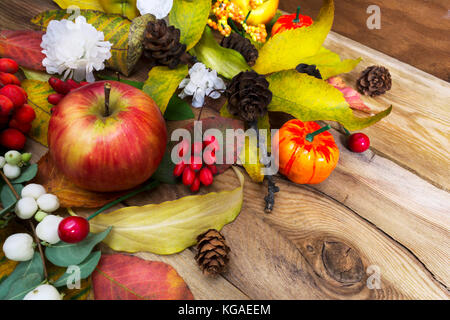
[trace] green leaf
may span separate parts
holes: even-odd
[[[178,180],[174,177],[173,173],[175,166],[171,159],[171,150],[169,146],[171,144],[167,144],[166,151],[161,162],[152,177],[152,179],[156,180],[162,183],[171,184],[176,184]]]
[[[351,71],[361,62],[362,58],[355,59],[351,59],[341,60],[339,55],[323,47],[319,51],[316,55],[302,59],[301,63],[312,65],[316,65],[320,71],[323,79],[325,80],[336,75],[343,73],[347,73]]]
[[[177,96],[178,95],[173,95],[169,102],[169,103],[164,114],[164,118],[167,120],[175,121],[186,120],[195,118],[195,117],[190,105],[185,101]]]
[[[10,205],[14,204],[18,201],[17,200],[15,196],[8,186],[9,185],[4,185],[1,190],[0,197],[2,204],[3,208],[9,207]],[[13,186],[16,191],[19,195],[19,197],[24,186],[21,184],[13,184]]]
[[[173,6],[169,18],[170,24],[173,25],[180,30],[181,34],[180,38],[180,42],[186,45],[186,50],[190,50],[200,39],[207,22],[211,6],[211,0],[197,0],[193,1],[185,0],[174,0]]]
[[[142,90],[144,85],[144,82],[140,82],[134,81],[129,80],[120,78],[119,82],[121,82],[130,85],[139,89]],[[105,75],[101,75],[97,74],[97,78],[101,79],[102,80],[108,80],[117,81],[117,77]]]
[[[32,259],[28,261],[19,263],[14,270],[5,280],[1,282],[0,287],[0,299],[4,299],[10,291],[12,285],[18,280],[30,274],[36,274],[40,275],[40,283],[44,278],[44,273],[43,264],[39,253],[35,252],[35,253]]]
[[[392,106],[385,110],[373,116],[364,118],[356,117],[341,92],[324,81],[305,74],[301,74],[294,70],[288,70],[275,73],[267,77],[270,84],[269,88],[273,94],[272,101],[268,108],[269,111],[285,112],[303,121],[309,121],[328,120],[340,122],[345,127],[349,130],[359,130],[374,124],[391,113]]]
[[[80,272],[80,279],[85,279],[90,276],[95,269],[101,257],[101,251],[97,251],[92,253],[83,261],[83,262],[78,265]],[[56,287],[61,287],[67,285],[67,280],[71,277],[72,273],[68,273],[66,272],[57,280],[52,284]]]
[[[40,285],[42,281],[41,275],[37,273],[31,273],[21,278],[16,280],[11,286],[10,290],[6,296],[5,296],[4,300],[23,300],[26,294],[30,292]]]
[[[209,68],[217,71],[221,75],[228,79],[232,78],[240,72],[249,70],[251,69],[242,55],[238,52],[232,49],[225,48],[219,45],[215,39],[210,28],[206,27],[202,37],[195,47],[191,50],[191,54],[196,56],[198,60],[205,64]]]
[[[172,96],[177,89],[180,83],[188,74],[188,67],[185,65],[181,65],[174,69],[170,69],[167,67],[158,66],[151,69],[148,75],[148,78],[145,83],[143,87],[143,91],[149,95],[156,103],[164,115],[168,104]]]
[[[22,69],[26,79],[33,80],[35,80],[45,82],[49,80],[52,76],[44,72],[41,72],[32,70],[22,67],[19,68]]]
[[[316,20],[311,26],[307,27],[288,30],[277,34],[269,39],[259,52],[259,56],[253,68],[257,72],[261,74],[267,74],[283,70],[287,70],[295,68],[304,58],[313,56],[318,52],[331,29],[334,18],[334,0],[324,0],[324,4]]]
[[[22,171],[21,175],[17,178],[12,181],[10,181],[14,184],[22,183],[27,182],[31,180],[36,176],[38,170],[38,166],[37,164],[34,164],[27,166],[24,171]]]
[[[78,243],[72,244],[61,242],[46,248],[45,253],[46,256],[49,261],[58,266],[65,267],[72,265],[77,265],[82,262],[88,257],[95,245],[96,245],[105,239],[105,238],[109,233],[112,227],[108,227],[107,229],[102,232],[97,234],[91,233],[88,235],[86,239]]]
[[[233,167],[240,183],[239,187],[229,191],[213,192],[203,195],[187,196],[173,201],[169,201],[159,204],[151,204],[140,207],[126,207],[107,214],[98,215],[90,221],[92,229],[99,231],[113,225],[112,233],[105,239],[105,243],[114,250],[119,251],[133,252],[146,251],[158,254],[173,254],[181,251],[195,244],[197,236],[210,229],[221,230],[223,226],[233,221],[238,215],[241,209],[243,200],[243,188],[244,178],[240,170]]]

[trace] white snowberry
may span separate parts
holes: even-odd
[[[40,285],[33,290],[28,293],[23,299],[24,300],[62,300],[62,296],[54,286],[47,284],[42,284],[44,285]]]
[[[31,197],[37,200],[39,197],[46,193],[46,191],[44,187],[42,185],[38,184],[32,184],[29,184],[24,187],[21,192],[21,197]]]
[[[37,199],[37,203],[40,209],[46,212],[50,213],[56,211],[59,207],[59,201],[57,197],[55,195],[51,194],[43,194]]]
[[[6,163],[6,161],[4,157],[2,156],[0,156],[0,169],[3,168]]]
[[[15,208],[15,212],[18,217],[22,219],[28,219],[32,217],[37,211],[38,210],[38,206],[35,199],[31,197],[25,197],[20,199],[17,203]]]
[[[6,257],[11,260],[16,261],[27,261],[33,258],[34,253],[33,242],[33,238],[29,234],[23,233],[19,233],[11,235],[7,238],[3,245],[3,251]]]
[[[3,167],[3,171],[5,175],[8,179],[15,179],[20,176],[21,172],[20,168],[16,165],[12,165],[8,163],[6,163]]]
[[[22,157],[21,158],[21,153],[15,150],[9,150],[5,155],[5,159],[8,164],[14,165],[18,165],[21,161]]]
[[[150,14],[154,15],[157,19],[161,19],[167,16],[171,10],[173,5],[173,0],[154,0],[150,1],[146,0],[137,0],[136,4],[137,8],[141,14],[142,15],[146,14]]]
[[[38,238],[51,244],[55,244],[59,242],[60,240],[58,233],[58,228],[59,224],[63,219],[62,217],[53,215],[47,215],[36,227],[36,233],[38,237]]]

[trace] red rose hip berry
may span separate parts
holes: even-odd
[[[13,102],[14,108],[18,108],[24,105],[27,101],[27,95],[24,89],[16,85],[9,84],[0,89],[0,95],[3,95],[7,97]]]
[[[191,192],[195,192],[199,191],[201,183],[198,175],[196,175],[193,182],[190,187]]]
[[[11,73],[13,74],[14,73],[18,72],[19,68],[19,65],[14,60],[6,58],[1,58],[0,61],[0,72]]]
[[[14,104],[13,103],[8,97],[1,95],[0,96],[0,116],[3,117],[8,117],[13,109],[14,108]]]
[[[86,238],[89,233],[90,228],[89,223],[85,218],[77,216],[70,216],[72,217],[67,217],[63,219],[60,223],[58,227],[58,233],[59,237],[63,242],[70,243],[76,243],[80,242]]]
[[[6,148],[9,149],[16,150],[20,150],[24,148],[26,140],[26,138],[23,133],[18,130],[13,128],[10,128],[5,130],[0,133],[0,144]]]
[[[53,94],[49,95],[47,99],[49,103],[53,105],[57,105],[64,97],[64,95],[62,94],[56,93],[58,94]]]
[[[32,127],[31,123],[24,123],[20,122],[13,118],[9,122],[9,126],[10,128],[14,128],[20,131],[25,134],[28,134],[30,131]]]
[[[0,72],[0,83],[4,85],[10,84],[19,85],[20,87],[21,83],[20,81],[15,75],[8,73]]]
[[[186,167],[186,163],[185,165],[184,162],[182,162],[180,163],[176,165],[175,165],[174,169],[173,174],[175,177],[180,177],[183,173]]]
[[[36,114],[34,110],[30,105],[26,104],[24,106],[18,109],[14,112],[13,119],[17,120],[18,122],[25,123],[30,123],[36,118]]]
[[[370,140],[368,136],[362,133],[357,133],[350,135],[350,136],[348,140],[348,146],[349,148],[352,152],[361,153],[369,149],[370,145]]]
[[[205,186],[208,186],[212,184],[213,182],[213,175],[209,168],[204,168],[203,167],[199,173],[200,182]]]
[[[55,77],[51,77],[48,81],[50,85],[56,92],[60,94],[65,95],[70,92],[71,87],[65,82]]]
[[[193,183],[194,180],[196,175],[194,171],[188,166],[187,166],[184,171],[182,177],[182,181],[184,185],[189,186]]]

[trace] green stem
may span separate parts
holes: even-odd
[[[145,186],[139,189],[133,191],[109,203],[104,206],[95,212],[90,216],[87,219],[88,221],[92,219],[101,213],[125,200],[126,200],[142,192],[151,190],[151,189],[155,188],[160,184],[159,181],[152,181],[152,182]]]
[[[346,135],[351,135],[351,134],[343,125],[342,127]]]
[[[321,133],[331,129],[330,125],[327,125],[318,130],[313,132],[306,135],[306,140],[310,142],[313,142],[315,136],[316,136]]]
[[[300,15],[300,6],[297,7],[296,18],[292,21],[295,23],[299,23],[300,21],[299,17]]]

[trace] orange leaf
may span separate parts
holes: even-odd
[[[113,254],[111,255],[102,255],[101,259],[96,269],[92,275],[94,294],[96,300],[193,300],[194,298],[186,283],[170,265],[160,262],[143,260],[137,257],[121,254]]]
[[[371,113],[371,109],[362,101],[361,96],[357,91],[347,85],[341,77],[337,76],[337,77],[328,78],[327,82],[333,86],[340,91],[341,91],[345,99],[352,109],[362,111],[367,113]]]
[[[95,208],[100,207],[118,198],[127,192],[103,193],[93,192],[79,188],[70,181],[56,167],[48,153],[39,160],[38,165],[39,168],[38,173],[34,180],[35,183],[41,184],[46,188],[47,192],[54,194],[59,198],[60,204],[63,207],[74,207]]]

